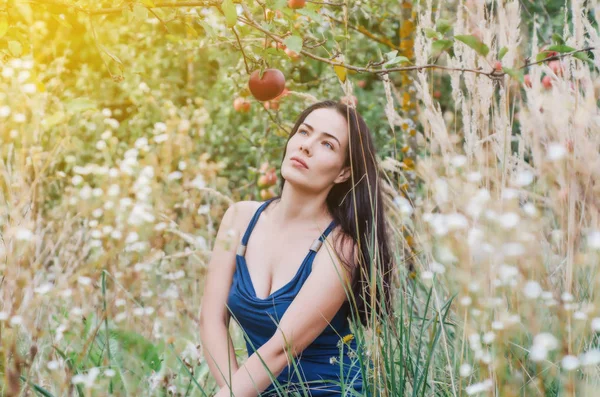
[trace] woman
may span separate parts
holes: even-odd
[[[234,204],[226,212],[220,225],[207,276],[200,317],[201,339],[211,372],[221,388],[216,396],[254,396],[285,395],[292,391],[314,396],[337,396],[351,388],[361,394],[365,393],[355,338],[351,335],[349,316],[366,326],[371,315],[380,315],[392,302],[390,284],[393,266],[388,247],[378,171],[372,137],[364,121],[354,108],[335,101],[324,101],[312,105],[299,116],[286,143],[281,169],[281,195],[261,203],[245,201]],[[228,331],[230,316],[236,320],[244,333],[249,359],[239,368]],[[376,270],[379,281],[375,296],[371,300],[370,269]]]

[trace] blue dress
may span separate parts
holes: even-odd
[[[277,378],[281,395],[285,396],[294,391],[311,396],[341,396],[341,386],[333,382],[344,383],[344,396],[360,395],[350,391],[352,389],[362,394],[363,383],[355,337],[347,343],[341,342],[344,336],[351,334],[348,318],[350,304],[346,301],[322,333],[285,368]],[[236,267],[227,303],[233,319],[239,324],[245,334],[248,357],[273,336],[277,330],[276,326],[310,274],[314,257],[328,234],[334,228],[335,220],[331,223],[320,237],[313,243],[295,276],[285,285],[264,299],[257,297],[247,267],[244,254],[251,233],[261,213],[274,198],[262,203],[253,216],[243,237],[236,256]],[[260,396],[278,396],[273,382]]]

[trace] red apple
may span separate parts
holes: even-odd
[[[437,90],[436,89],[433,93],[434,98],[438,99],[441,98],[441,91]]]
[[[258,170],[262,173],[263,173],[267,172],[269,165],[269,163],[268,162],[264,162],[263,164],[262,162],[260,169]]]
[[[275,196],[275,192],[271,189],[261,189],[260,192],[260,196],[262,200],[267,200]]]
[[[552,81],[550,76],[547,75],[542,78],[542,82],[543,86],[547,89],[550,89],[552,86]]]
[[[495,61],[494,66],[494,70],[498,72],[501,72],[502,70],[502,65],[501,61],[497,60],[499,61]]]
[[[553,60],[549,62],[548,65],[557,76],[562,76],[564,71],[563,66],[560,60]]]
[[[307,0],[288,0],[288,6],[293,9],[300,9],[305,7],[306,1]]]
[[[271,185],[275,185],[277,182],[277,176],[274,170],[272,170],[272,171],[266,174],[266,175],[268,179],[268,184]]]
[[[529,74],[525,74],[524,77],[524,84],[528,87],[532,87],[532,85],[531,78]]]
[[[357,83],[357,84],[359,87],[364,89],[366,85],[366,81],[364,80],[359,80]]]
[[[286,88],[284,88],[284,89],[280,95],[273,99],[278,101],[285,97],[289,95],[289,90]]]
[[[293,60],[291,61],[296,61],[300,59],[300,54],[288,48],[287,48],[283,51]]]
[[[237,97],[233,102],[234,110],[241,113],[245,113],[249,112],[250,108],[250,102],[245,99],[245,98],[241,97]]]
[[[258,180],[257,182],[257,186],[261,188],[269,186],[269,177],[266,175],[261,175]]]
[[[285,44],[277,42],[278,41],[272,41],[271,43],[271,47],[282,50],[286,51],[287,47]]]
[[[259,76],[259,70],[256,70],[251,74],[248,85],[250,91],[255,98],[260,101],[267,101],[275,98],[281,94],[285,88],[285,77],[280,70],[274,68],[270,68],[265,70],[261,80]]]
[[[351,105],[355,107],[357,106],[358,102],[356,96],[352,95],[350,96],[343,96],[340,100],[340,102],[345,104],[347,105]]]
[[[262,104],[265,108],[266,109],[278,110],[279,108],[279,102],[275,100],[269,100],[271,101],[266,101]]]

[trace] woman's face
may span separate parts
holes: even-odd
[[[345,181],[350,175],[350,167],[344,167],[348,149],[348,129],[346,119],[334,109],[322,108],[313,111],[309,114],[293,136],[289,139],[286,149],[286,153],[281,168],[282,177],[288,182],[300,185],[311,190],[320,191],[338,183]],[[298,158],[306,163],[307,169],[291,158]]]

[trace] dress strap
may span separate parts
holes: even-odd
[[[323,244],[324,240],[332,230],[336,224],[335,220],[333,220],[326,229],[320,237],[314,241],[310,248],[310,250],[317,252]]]
[[[252,231],[261,213],[268,205],[272,201],[277,197],[272,197],[274,198],[269,199],[262,203],[259,207],[255,212],[247,228],[240,244],[237,250],[237,255],[244,256],[246,249],[247,244]]]

